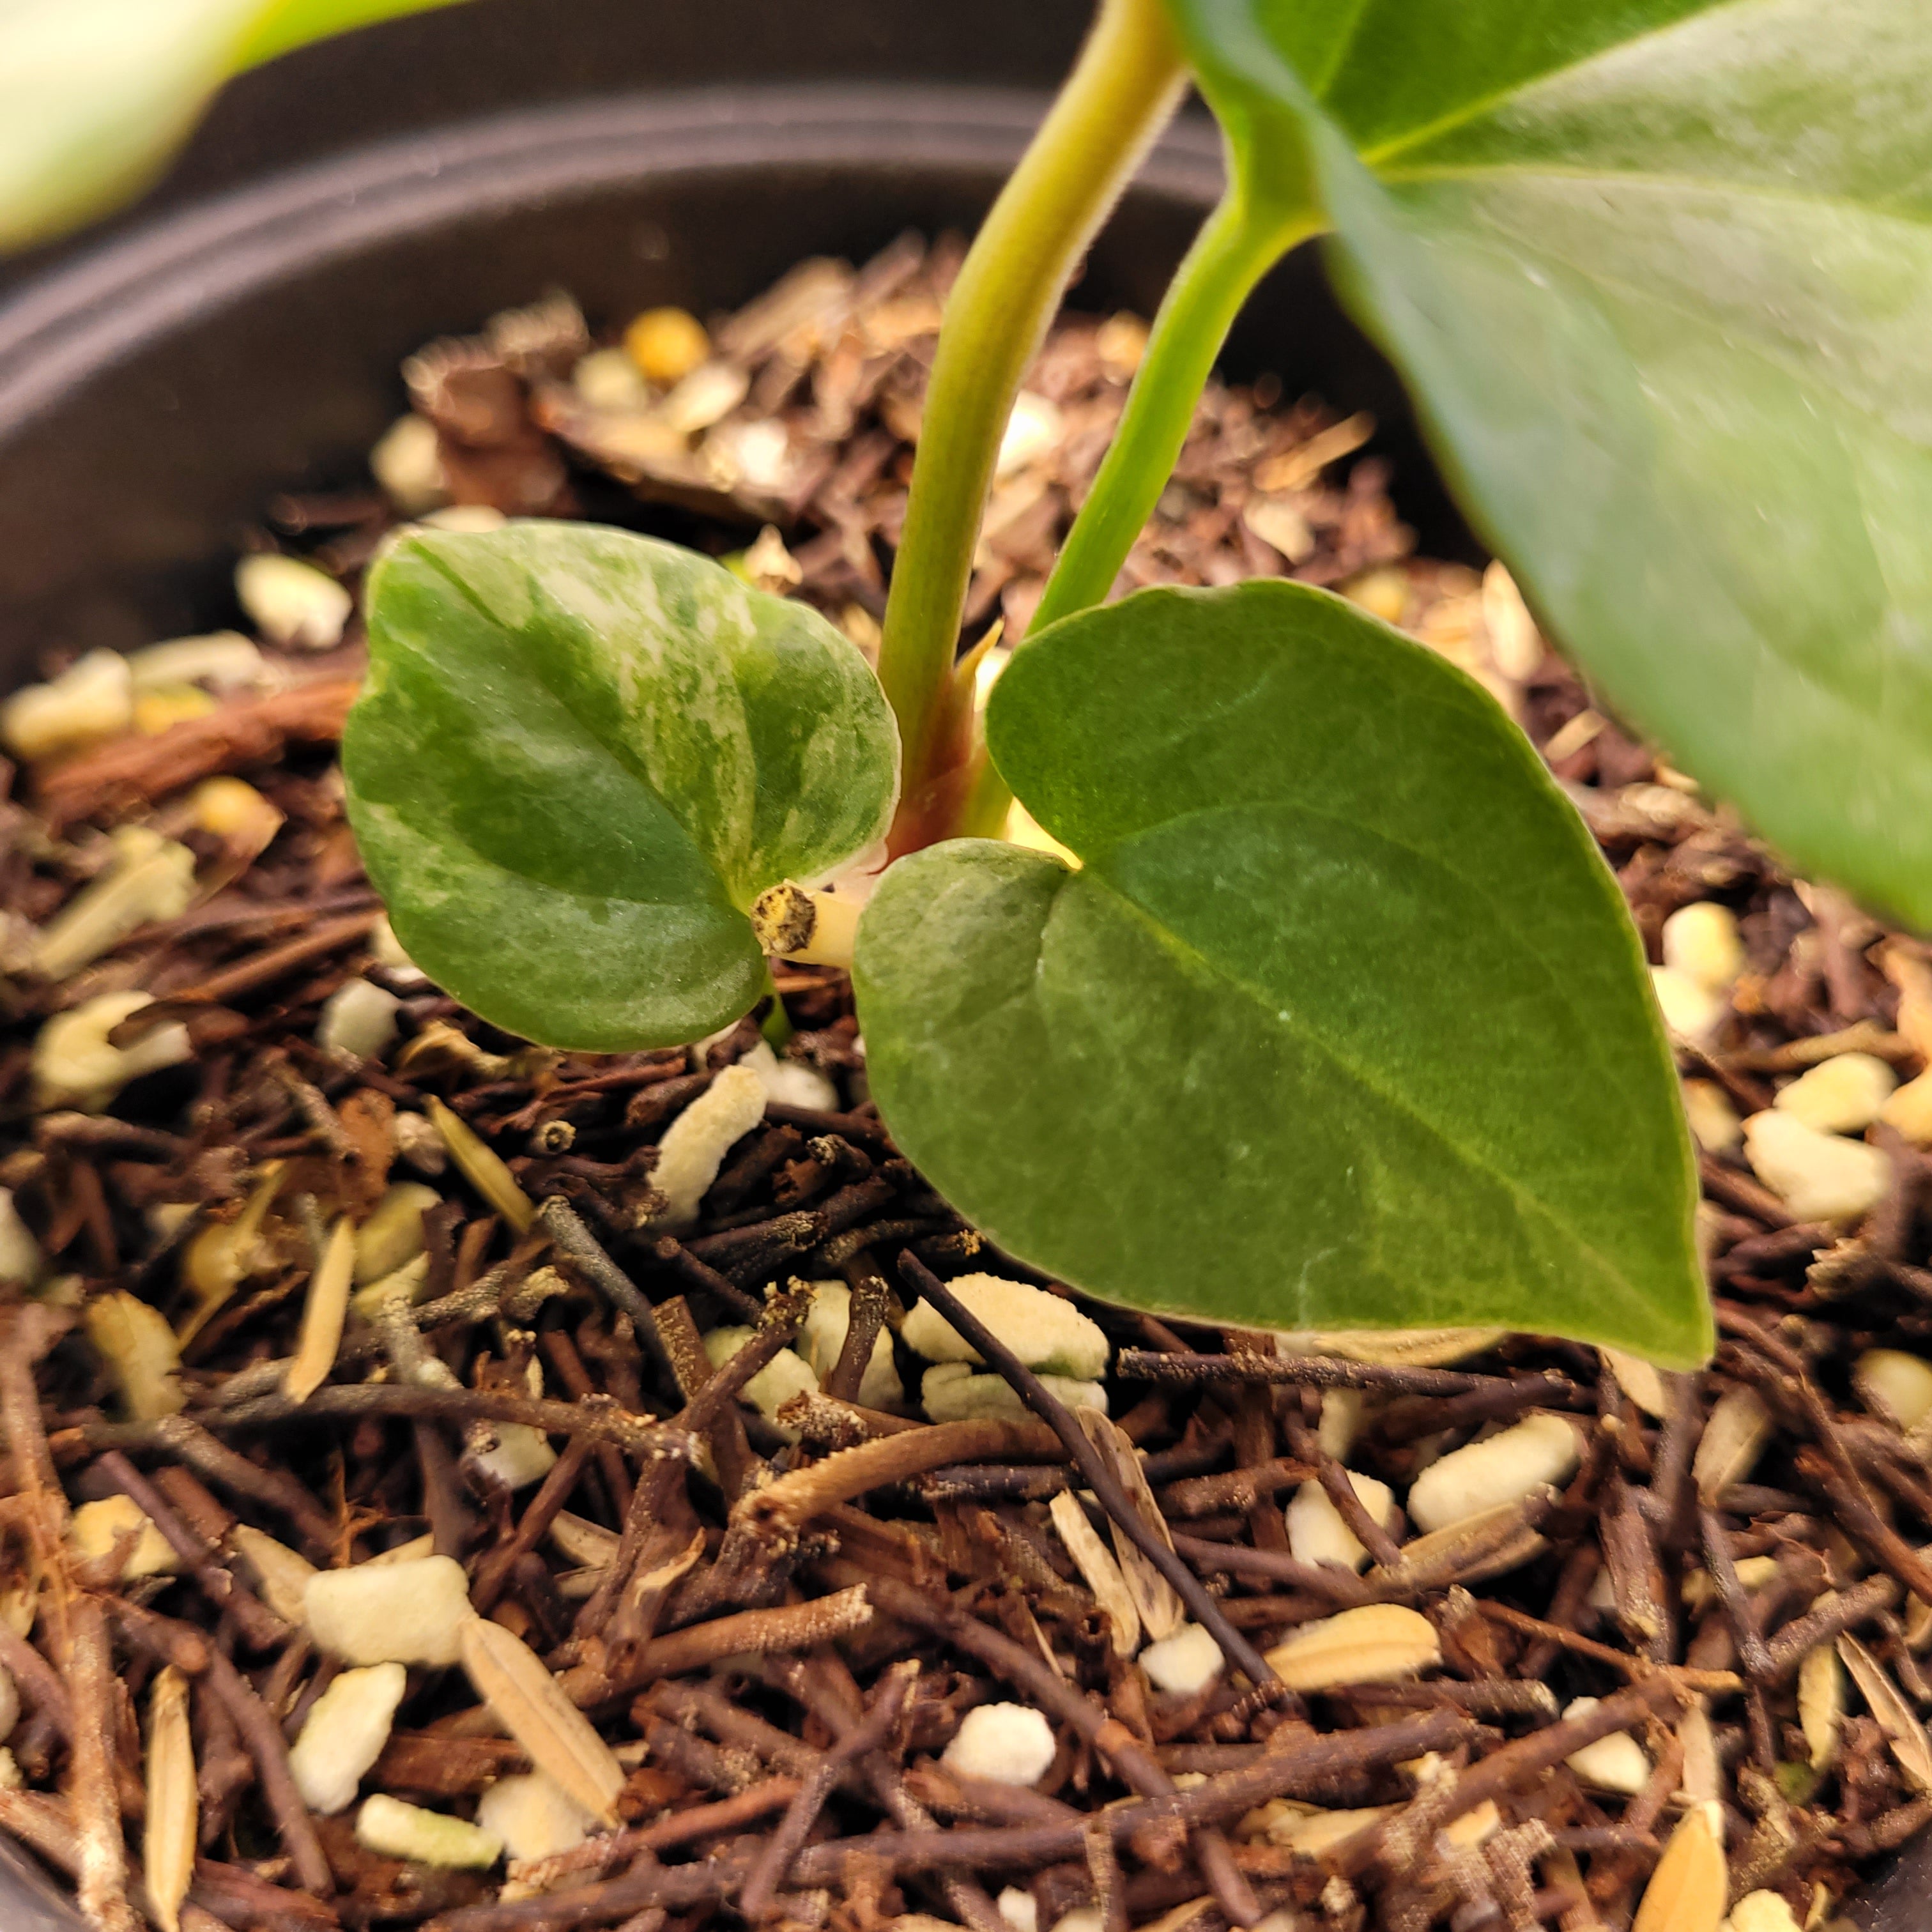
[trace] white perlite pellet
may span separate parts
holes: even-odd
[[[1366,1568],[1370,1557],[1318,1481],[1311,1480],[1300,1485],[1284,1512],[1291,1554],[1300,1562],[1336,1564],[1359,1572]],[[1392,1491],[1377,1479],[1349,1472],[1350,1484],[1371,1519],[1392,1529],[1397,1514]]]
[[[406,1672],[400,1664],[393,1662],[341,1672],[316,1701],[289,1757],[290,1771],[306,1804],[324,1816],[344,1810],[352,1802],[362,1778],[379,1757],[390,1735],[393,1717],[406,1690]]]
[[[441,460],[439,435],[433,423],[412,412],[397,419],[370,448],[368,461],[371,473],[398,510],[406,517],[419,515],[434,508],[447,499],[448,479]]]
[[[663,1135],[651,1182],[666,1197],[667,1206],[653,1223],[674,1234],[694,1225],[702,1198],[713,1182],[730,1148],[762,1120],[766,1097],[764,1085],[752,1070],[737,1064],[720,1070],[710,1087],[686,1108]]]
[[[1743,1124],[1746,1156],[1755,1173],[1799,1221],[1845,1222],[1860,1218],[1882,1197],[1890,1181],[1890,1164],[1881,1150],[1860,1142],[1819,1131],[1786,1111],[1774,1108],[1754,1114]]]
[[[131,1534],[136,1538],[119,1573],[123,1582],[145,1576],[177,1574],[182,1567],[180,1558],[157,1527],[131,1498],[119,1494],[77,1507],[69,1521],[68,1540],[79,1555],[90,1560],[106,1557],[122,1539]]]
[[[338,643],[354,606],[350,592],[333,578],[298,559],[262,553],[242,559],[235,568],[235,586],[238,602],[258,629],[273,642],[306,650],[326,650]]]
[[[1682,1082],[1682,1100],[1692,1135],[1705,1152],[1720,1155],[1734,1152],[1742,1143],[1742,1120],[1722,1088],[1714,1081],[1693,1078]]]
[[[195,893],[195,855],[190,849],[146,827],[127,825],[108,835],[116,853],[112,863],[74,896],[40,931],[31,956],[34,970],[50,980],[65,980],[147,922],[172,920],[186,910]]]
[[[1867,1351],[1857,1360],[1852,1373],[1853,1387],[1866,1406],[1895,1420],[1902,1430],[1911,1431],[1932,1409],[1932,1364],[1905,1352],[1882,1348]]]
[[[133,679],[127,659],[115,651],[103,649],[88,652],[52,682],[25,686],[0,705],[0,742],[15,757],[32,763],[73,752],[128,730],[133,722]]]
[[[596,1821],[550,1778],[539,1772],[502,1778],[484,1791],[477,1806],[476,1823],[500,1840],[511,1860],[528,1861],[549,1857],[573,1850],[586,1840]]]
[[[1564,1417],[1539,1413],[1499,1433],[1442,1456],[1418,1478],[1408,1493],[1408,1514],[1425,1532],[1443,1528],[1488,1509],[1520,1500],[1544,1484],[1560,1486],[1574,1473],[1582,1460],[1580,1431]]]
[[[46,1273],[46,1261],[39,1244],[18,1211],[13,1190],[0,1187],[0,1280],[32,1288]]]
[[[975,1371],[968,1364],[941,1363],[927,1370],[921,1382],[921,1402],[929,1419],[935,1423],[993,1418],[1028,1420],[1031,1414],[1002,1376]],[[1040,1377],[1046,1390],[1071,1407],[1092,1408],[1107,1413],[1105,1385],[1096,1381],[1080,1380],[1049,1374]]]
[[[514,1492],[542,1480],[557,1462],[559,1456],[543,1432],[526,1424],[498,1422],[490,1425],[497,1439],[494,1448],[466,1457],[466,1462]]]
[[[843,1349],[849,1329],[851,1292],[846,1282],[826,1280],[810,1282],[813,1300],[796,1347],[822,1384],[830,1376]],[[883,1325],[875,1336],[872,1352],[861,1378],[856,1400],[861,1406],[892,1412],[903,1405],[904,1389],[897,1370],[890,1333]]]
[[[779,1349],[770,1362],[747,1380],[740,1391],[740,1400],[748,1402],[790,1440],[797,1440],[796,1432],[776,1421],[778,1410],[796,1394],[817,1393],[820,1382],[811,1367],[794,1348]],[[734,1325],[714,1329],[703,1336],[706,1354],[714,1367],[722,1367],[752,1340],[755,1331],[749,1327]]]
[[[1175,1695],[1192,1695],[1204,1688],[1219,1675],[1224,1665],[1220,1648],[1203,1628],[1186,1623],[1167,1636],[1149,1645],[1140,1654],[1138,1661],[1150,1681],[1160,1690]]]
[[[1809,1126],[1828,1133],[1862,1133],[1874,1123],[1898,1084],[1895,1074],[1886,1062],[1868,1053],[1849,1052],[1833,1056],[1806,1071],[1778,1093],[1774,1103],[1778,1108],[1792,1114]]]
[[[32,1060],[37,1108],[42,1112],[65,1106],[89,1112],[104,1112],[124,1084],[142,1075],[192,1059],[194,1050],[185,1025],[176,1021],[158,1024],[126,1046],[116,1046],[107,1037],[122,1022],[153,1002],[144,992],[126,991],[100,994],[47,1019],[36,1038]]]
[[[1360,1431],[1366,1408],[1364,1392],[1353,1388],[1324,1390],[1321,1400],[1321,1415],[1317,1434],[1318,1444],[1324,1451],[1339,1461],[1346,1460]]]
[[[346,981],[323,1004],[316,1031],[316,1043],[324,1052],[345,1054],[359,1060],[378,1060],[396,1038],[400,1000],[394,994],[359,976]]]
[[[1738,1900],[1719,1932],[1801,1932],[1800,1924],[1788,1902],[1779,1893],[1761,1889],[1746,1894]]]
[[[422,1215],[442,1198],[436,1190],[419,1182],[399,1182],[389,1186],[356,1233],[354,1278],[358,1286],[366,1286],[394,1272],[424,1251]]]
[[[364,1563],[348,1568],[320,1571],[309,1581],[304,1594],[304,1619],[317,1648],[353,1665],[390,1662],[446,1666],[459,1660],[459,1625],[472,1614],[466,1575],[460,1564],[448,1557],[435,1555],[402,1562]]]
[[[1660,935],[1664,966],[1682,974],[1712,994],[1727,994],[1744,968],[1745,956],[1736,915],[1728,908],[1706,901],[1683,907],[1665,920]]]
[[[769,1044],[762,1040],[736,1063],[752,1072],[759,1079],[768,1100],[781,1104],[826,1112],[837,1112],[840,1104],[836,1088],[824,1072],[800,1061],[779,1060]]]
[[[463,1820],[378,1794],[366,1799],[358,1814],[355,1834],[361,1844],[380,1855],[443,1868],[486,1868],[495,1863],[504,1849],[495,1834]]]
[[[958,1730],[945,1748],[940,1762],[956,1774],[1000,1783],[1030,1786],[1042,1777],[1053,1761],[1056,1747],[1052,1730],[1044,1714],[1031,1707],[1012,1702],[977,1706],[967,1712]]]
[[[269,677],[268,664],[255,643],[238,632],[228,630],[171,638],[128,653],[127,660],[134,694],[140,695],[186,684],[204,684],[218,690],[239,689],[264,684]]]
[[[253,1573],[258,1593],[275,1614],[294,1627],[305,1624],[304,1594],[308,1581],[318,1572],[307,1558],[254,1526],[238,1523],[230,1530],[227,1541]]]
[[[1039,1932],[1037,1904],[1030,1891],[1010,1886],[1001,1891],[995,1901],[997,1910],[1011,1932]]]
[[[375,964],[398,983],[415,986],[427,983],[427,978],[401,945],[386,914],[379,918],[369,936],[368,944]]]
[[[1098,1324],[1065,1300],[1040,1288],[983,1274],[961,1276],[947,1285],[956,1298],[1013,1351],[1027,1367],[1076,1380],[1093,1381],[1105,1375],[1109,1354],[1106,1336]],[[980,1364],[981,1358],[931,1304],[921,1301],[909,1312],[902,1329],[902,1339],[918,1354],[933,1362]]]
[[[1683,971],[1666,966],[1651,968],[1654,991],[1667,1030],[1672,1035],[1702,1046],[1710,1044],[1723,1020],[1726,1010],[1725,1002]]]
[[[1633,1736],[1626,1731],[1608,1734],[1570,1754],[1565,1761],[1586,1786],[1607,1792],[1632,1796],[1643,1789],[1652,1771],[1651,1760]],[[1582,1716],[1596,1708],[1600,1700],[1588,1696],[1574,1700],[1563,1712],[1564,1720]]]

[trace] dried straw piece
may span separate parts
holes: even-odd
[[[1728,1874],[1719,1832],[1712,1822],[1712,1808],[1700,1806],[1687,1812],[1670,1838],[1645,1892],[1631,1932],[1717,1932],[1724,1918],[1729,1888]]]
[[[1486,1580],[1523,1566],[1540,1554],[1546,1545],[1537,1522],[1554,1509],[1558,1499],[1555,1490],[1544,1484],[1526,1497],[1498,1504],[1408,1542],[1400,1550],[1400,1562],[1391,1570],[1372,1570],[1366,1581],[1405,1591],[1423,1591]]]
[[[529,1755],[535,1767],[548,1775],[586,1810],[608,1822],[616,1822],[616,1801],[625,1777],[613,1754],[537,1657],[517,1637],[499,1624],[479,1618],[466,1621],[460,1631],[462,1664],[473,1686]]]
[[[1118,1564],[1093,1528],[1078,1501],[1071,1492],[1063,1490],[1050,1501],[1049,1514],[1056,1532],[1108,1620],[1111,1646],[1123,1658],[1131,1658],[1139,1650],[1142,1632],[1141,1616]]]
[[[188,1677],[178,1667],[169,1664],[157,1673],[149,1698],[150,1725],[147,1749],[143,1858],[147,1886],[154,1912],[165,1932],[180,1932],[180,1909],[193,1879],[199,1817],[196,1770],[189,1720]]]
[[[356,1260],[354,1228],[346,1216],[339,1217],[312,1275],[305,1302],[297,1349],[283,1378],[284,1390],[296,1402],[305,1402],[327,1378],[335,1363],[345,1322]]]
[[[1909,1781],[1920,1794],[1932,1793],[1932,1742],[1911,1706],[1881,1665],[1857,1640],[1845,1634],[1837,1639],[1837,1652],[1858,1688],[1874,1718],[1886,1734],[1894,1756]]]
[[[1699,1442],[1691,1471],[1700,1502],[1710,1508],[1720,1508],[1726,1490],[1748,1477],[1772,1432],[1772,1419],[1762,1400],[1751,1389],[1740,1388],[1729,1390],[1713,1407]]]
[[[424,1097],[424,1110],[458,1167],[488,1203],[520,1234],[527,1232],[536,1217],[536,1209],[501,1158],[481,1139],[472,1129],[440,1099],[433,1095]]]

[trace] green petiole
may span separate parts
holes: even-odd
[[[1030,628],[1034,631],[1103,601],[1164,488],[1184,443],[1196,406],[1232,323],[1257,281],[1278,259],[1323,225],[1312,211],[1288,218],[1257,216],[1249,199],[1232,188],[1198,234],[1163,299],[1112,444],[1057,561]],[[968,836],[998,836],[1012,794],[988,758],[978,760],[961,826]]]
[[[1177,46],[1160,0],[1105,0],[1072,76],[980,230],[952,290],[928,394],[923,430],[886,610],[878,670],[898,722],[904,758],[902,798],[890,844],[896,853],[926,842],[950,829],[965,782],[967,744],[949,686],[977,533],[1004,431],[1022,377],[1052,317],[1072,268],[1178,100],[1184,76]]]
[[[1231,192],[1206,222],[1163,298],[1114,440],[1060,553],[1030,628],[1035,630],[1103,601],[1164,488],[1181,451],[1198,402],[1232,325],[1258,280],[1284,254],[1324,225],[1312,212],[1288,219],[1257,217],[1244,198]]]

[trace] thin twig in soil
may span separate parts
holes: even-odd
[[[957,1333],[1006,1379],[1027,1407],[1053,1429],[1106,1513],[1180,1596],[1197,1623],[1208,1631],[1230,1661],[1243,1671],[1256,1689],[1266,1693],[1280,1685],[1274,1671],[1244,1634],[1231,1625],[1199,1579],[1132,1504],[1112,1468],[1070,1411],[994,1333],[920,1262],[910,1254],[901,1256],[900,1270],[908,1282],[933,1304]]]

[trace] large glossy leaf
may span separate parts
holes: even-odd
[[[210,95],[232,72],[296,46],[378,20],[448,3],[448,0],[0,0],[0,250],[18,246],[89,216],[140,185],[189,130]]]
[[[896,794],[897,734],[876,680],[858,650],[810,608],[752,590],[723,568],[678,547],[596,526],[538,520],[482,534],[411,532],[394,543],[370,574],[370,675],[344,741],[352,819],[366,862],[406,950],[438,983],[505,1029],[554,1046],[604,1051],[688,1042],[741,1016],[760,996],[766,970],[745,913],[760,890],[787,878],[813,883],[884,836]]]
[[[1098,1294],[1150,1307],[1276,1328],[1502,1324],[1609,1342],[1682,1364],[1706,1352],[1710,1319],[1690,1239],[1694,1185],[1673,1071],[1634,933],[1594,845],[1522,737],[1479,687],[1438,658],[1325,592],[1268,581],[1215,592],[1150,591],[1054,626],[1022,646],[991,699],[990,747],[1016,795],[1084,866],[992,842],[956,841],[899,862],[861,920],[856,973],[873,1090],[901,1145],[958,1205],[1019,1254]]]
[[[1624,709],[1805,868],[1828,874],[1921,923],[1932,920],[1932,10],[1920,0],[1168,0],[1210,99],[1230,129],[1247,191],[1262,199],[1313,191],[1331,219],[1344,292],[1407,374],[1466,506],[1508,558],[1558,636]]]

